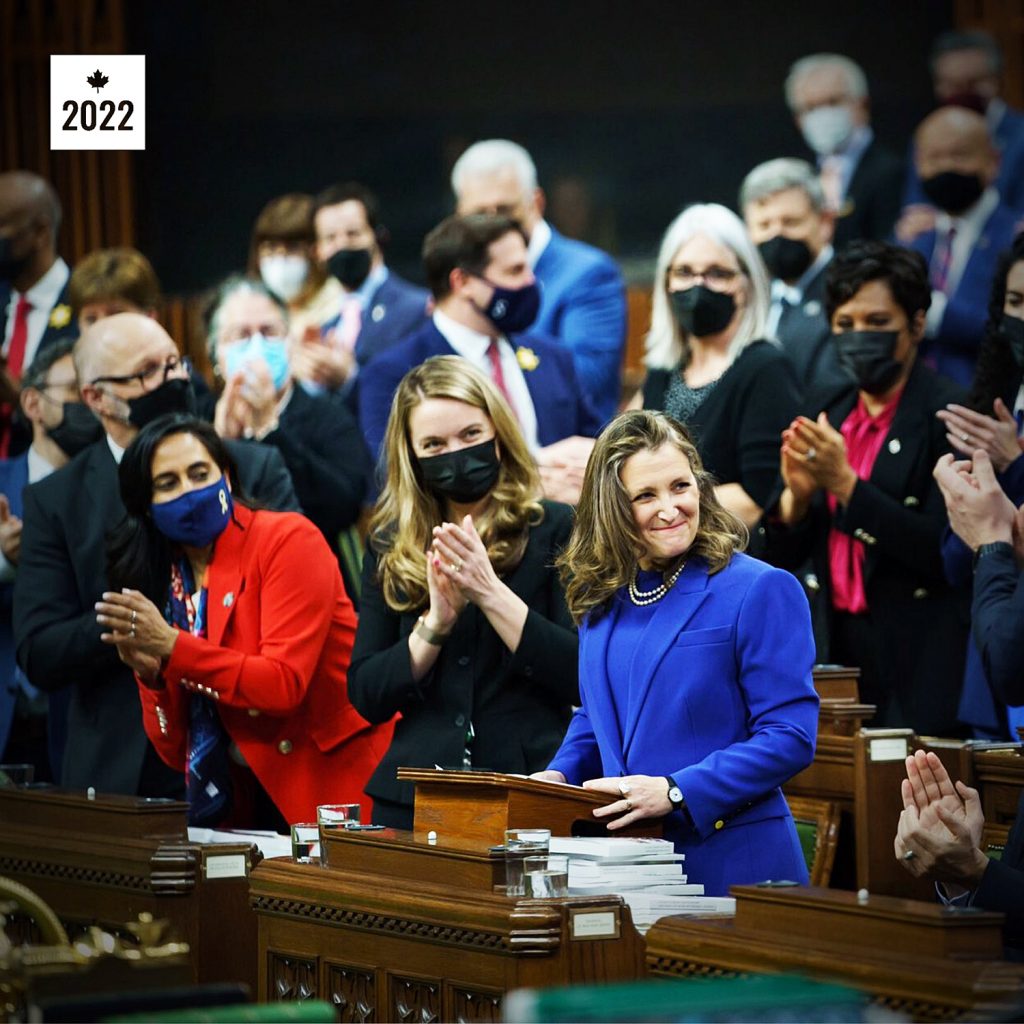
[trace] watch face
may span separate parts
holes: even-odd
[[[677,787],[671,787],[668,792],[668,797],[671,803],[675,804],[679,804],[683,803],[683,796],[681,790]]]

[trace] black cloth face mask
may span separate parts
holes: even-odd
[[[839,365],[855,379],[860,389],[871,395],[883,394],[891,388],[898,378],[903,365],[892,357],[899,335],[899,331],[852,331],[833,334]]]
[[[809,247],[804,240],[789,238],[783,235],[779,235],[759,244],[758,249],[767,268],[772,277],[786,282],[797,281],[812,264],[814,258]]]
[[[999,333],[1008,345],[1018,367],[1024,370],[1024,320],[1004,313],[1000,324]]]
[[[479,500],[489,493],[498,479],[500,464],[494,438],[480,444],[430,457],[419,457],[418,461],[426,486],[435,493],[459,504],[470,504]]]
[[[141,429],[160,416],[171,413],[181,413],[196,415],[196,400],[190,379],[168,379],[158,388],[134,398],[127,400],[129,411],[128,422]]]
[[[73,457],[90,445],[104,437],[103,426],[83,402],[64,402],[63,407],[63,418],[60,424],[52,428],[47,428],[46,432],[50,437],[67,456]]]
[[[352,290],[360,287],[369,274],[372,260],[370,248],[364,249],[341,249],[330,256],[327,261],[328,272],[334,277],[347,289]]]
[[[928,199],[938,208],[952,215],[959,215],[972,206],[981,197],[985,187],[982,181],[977,175],[960,173],[953,171],[946,171],[921,181],[922,190]]]
[[[11,282],[25,269],[29,261],[29,255],[17,259],[13,254],[13,241],[9,236],[0,237],[0,281]]]
[[[735,300],[731,294],[714,291],[703,285],[696,285],[682,291],[670,292],[669,297],[680,326],[685,333],[699,338],[719,333],[726,328],[734,316],[736,309]]]

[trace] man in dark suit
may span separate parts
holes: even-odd
[[[740,190],[740,206],[752,240],[758,247],[771,277],[771,305],[766,333],[777,338],[793,364],[802,389],[840,387],[848,382],[848,377],[839,367],[830,327],[823,308],[825,274],[833,255],[832,238],[835,216],[826,206],[822,189],[815,171],[806,161],[782,158],[760,164],[747,175]]]
[[[143,424],[166,412],[188,410],[190,391],[187,364],[181,360],[174,342],[155,321],[139,314],[125,313],[100,320],[79,339],[73,353],[82,397],[104,428],[105,436],[46,479],[28,486],[24,493],[24,524],[14,598],[14,633],[19,665],[34,685],[48,692],[71,686],[67,745],[60,778],[66,786],[149,796],[182,796],[184,778],[165,766],[145,738],[136,686],[131,673],[100,640],[94,606],[106,587],[105,535],[123,518],[116,464]],[[296,510],[298,505],[286,470],[275,448],[229,441],[243,490],[270,507]]]
[[[626,338],[626,301],[623,280],[616,262],[601,250],[561,235],[544,219],[545,195],[538,185],[535,164],[527,151],[511,141],[494,139],[476,143],[464,152],[452,169],[452,187],[460,214],[491,213],[517,219],[528,240],[528,259],[541,288],[541,306],[531,328],[534,335],[552,337],[572,351],[578,381],[601,418],[608,419],[618,410],[621,389],[620,374]]]
[[[910,247],[920,252],[929,263],[933,302],[928,314],[925,342],[920,353],[939,372],[965,386],[970,386],[988,315],[988,305],[997,259],[1013,240],[1020,216],[1004,204],[995,183],[998,175],[999,157],[990,139],[984,117],[962,107],[949,106],[932,113],[920,124],[915,136],[915,158],[919,176],[937,211],[934,228],[916,237]]]
[[[0,456],[18,454],[28,447],[32,436],[26,429],[12,428],[11,416],[17,405],[18,384],[23,370],[28,367],[40,349],[63,338],[78,336],[67,297],[69,267],[57,254],[56,245],[61,218],[61,205],[55,190],[45,179],[25,170],[0,174],[0,346],[3,362],[0,372],[0,402],[5,406],[3,435],[0,439]]]
[[[295,350],[293,368],[297,378],[313,392],[342,391],[355,411],[358,369],[416,329],[427,315],[428,293],[403,279],[385,265],[383,251],[388,232],[380,223],[376,197],[363,185],[351,182],[328,187],[315,198],[314,209],[317,256],[341,285],[344,295],[338,315],[323,325],[321,340],[302,340]]]
[[[454,216],[446,219],[426,237],[423,253],[424,263],[435,301],[433,319],[396,347],[370,362],[363,373],[360,389],[360,425],[372,455],[379,454],[396,386],[407,371],[433,355],[461,355],[489,375],[503,392],[519,422],[529,447],[537,455],[547,496],[565,501],[577,497],[585,458],[602,423],[579,386],[571,353],[557,344],[523,332],[530,326],[539,301],[536,280],[527,260],[526,239],[515,220],[493,215]]]
[[[353,567],[341,560],[339,536],[356,524],[368,492],[372,468],[357,421],[339,395],[311,395],[294,383],[288,356],[288,312],[283,302],[259,281],[234,276],[220,285],[210,311],[207,344],[210,358],[225,383],[213,417],[217,431],[223,438],[249,438],[277,448],[285,461],[304,512],[320,530],[340,562],[349,595],[357,595]]]
[[[854,239],[885,239],[890,236],[899,212],[903,178],[903,161],[876,141],[870,122],[870,104],[866,76],[857,64],[844,55],[822,53],[807,56],[793,64],[784,86],[787,102],[806,143],[815,153],[826,201],[837,216],[834,241],[838,250]]]

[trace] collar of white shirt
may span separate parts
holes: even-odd
[[[115,443],[109,434],[106,434],[106,441],[116,464],[120,464],[126,449],[122,448]]]
[[[552,230],[550,226],[545,220],[541,219],[536,224],[530,237],[527,249],[527,256],[531,269],[535,267],[552,238]]]
[[[434,325],[455,351],[460,355],[471,360],[474,364],[480,366],[485,365],[486,354],[492,340],[490,336],[478,332],[458,322],[439,309],[435,309],[433,316]],[[498,336],[499,348],[503,337]]]
[[[30,446],[27,453],[28,483],[35,483],[45,478],[54,472],[56,468],[41,454],[36,450],[34,446]]]
[[[58,257],[49,269],[25,294],[34,309],[45,310],[49,311],[56,303],[69,277],[70,273],[68,266],[62,258]]]

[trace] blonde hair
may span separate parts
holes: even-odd
[[[435,356],[409,371],[400,383],[394,397],[384,439],[383,457],[386,461],[386,484],[374,509],[369,528],[369,542],[378,556],[378,576],[387,605],[395,611],[409,612],[426,606],[429,597],[424,556],[432,540],[432,529],[446,520],[445,502],[426,487],[409,435],[411,411],[427,399],[453,399],[482,410],[491,419],[500,455],[500,470],[486,510],[474,521],[496,572],[503,574],[519,563],[526,546],[529,528],[543,520],[539,474],[511,410],[491,381],[467,361],[459,356]]]
[[[746,547],[749,531],[739,519],[721,505],[714,492],[715,479],[705,471],[698,452],[685,426],[664,413],[641,410],[624,413],[611,422],[600,435],[588,461],[571,539],[558,561],[566,591],[567,606],[578,625],[591,612],[596,617],[604,613],[615,593],[630,581],[645,550],[636,525],[630,499],[620,477],[627,458],[641,451],[655,451],[668,443],[687,458],[699,491],[699,526],[687,557],[699,556],[706,562],[711,575],[726,567],[734,553]]]

